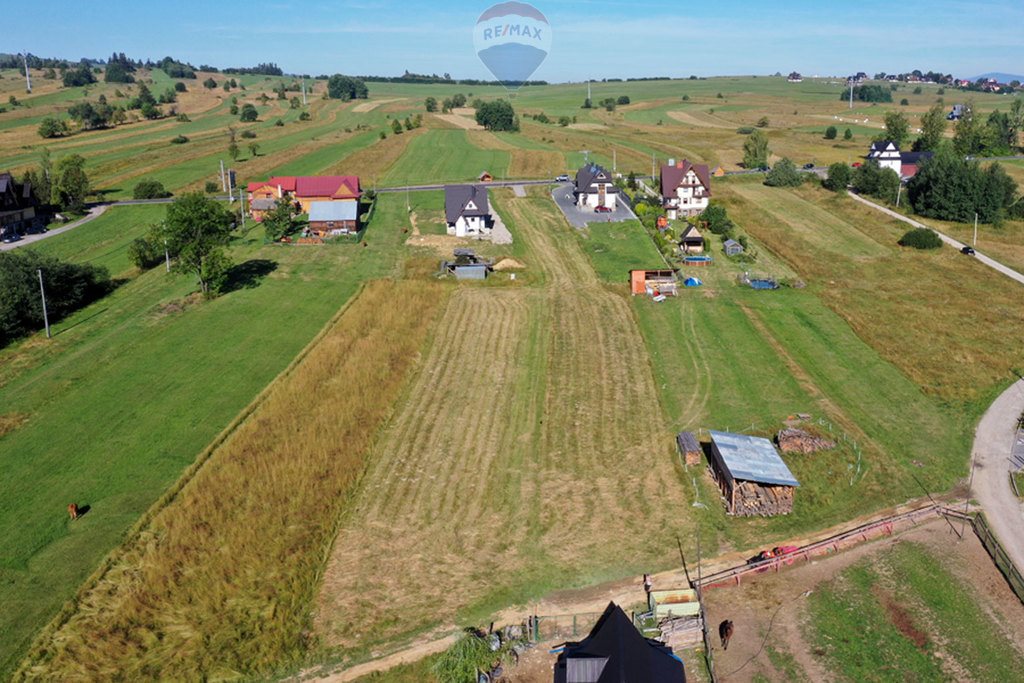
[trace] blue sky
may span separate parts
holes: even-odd
[[[553,35],[552,50],[533,78],[559,81],[652,75],[680,77],[801,71],[804,75],[933,69],[966,77],[989,71],[1024,73],[1024,3],[1019,0],[901,0],[817,1],[708,0],[704,2],[596,0],[561,0],[531,3],[547,16]],[[101,5],[36,0],[5,3],[0,52],[28,51],[42,56],[105,57],[116,49],[136,58],[172,56],[197,64],[247,66],[263,61],[277,62],[286,72],[398,75],[406,70],[468,78],[492,78],[473,52],[472,30],[479,14],[493,3],[456,0],[437,2],[378,0],[284,0],[140,2]]]

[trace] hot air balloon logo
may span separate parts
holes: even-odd
[[[495,77],[508,88],[515,89],[527,81],[548,55],[551,44],[551,29],[544,15],[531,5],[515,1],[496,4],[481,14],[474,28],[474,44],[479,58]]]

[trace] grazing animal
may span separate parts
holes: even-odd
[[[719,626],[719,633],[722,644],[723,650],[727,650],[729,641],[734,633],[734,626],[732,620],[724,620]]]
[[[69,516],[71,520],[76,520],[79,516],[79,509],[76,503],[70,503],[67,508]]]

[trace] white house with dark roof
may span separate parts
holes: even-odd
[[[876,161],[881,168],[889,168],[899,174],[901,170],[901,163],[900,150],[894,142],[887,140],[872,142],[867,158]]]
[[[901,179],[908,179],[914,176],[918,171],[920,164],[933,156],[933,152],[901,152],[893,141],[877,141],[872,144],[866,159],[876,161],[881,168],[888,168],[896,172]]]
[[[669,164],[661,167],[661,190],[663,207],[669,219],[676,219],[680,217],[695,216],[701,213],[707,208],[711,192],[710,172],[707,165],[694,164],[687,160],[676,162],[671,159]]]
[[[595,208],[600,206],[615,209],[617,204],[618,189],[614,184],[612,176],[606,169],[595,164],[591,164],[583,167],[577,172],[575,182],[575,190],[577,205],[582,208],[586,207]]]
[[[489,206],[487,188],[481,185],[450,185],[445,187],[445,209],[448,234],[460,237],[481,237],[490,234],[493,224]]]

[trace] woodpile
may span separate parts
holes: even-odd
[[[737,516],[770,516],[790,513],[793,507],[794,495],[794,487],[761,484],[745,481],[736,481],[733,493],[734,504],[731,513]]]
[[[785,428],[778,432],[776,441],[782,453],[790,453],[811,454],[823,450],[831,449],[836,446],[835,442],[812,434],[804,430],[796,428]]]
[[[702,450],[698,440],[692,432],[680,432],[677,436],[677,446],[681,455],[683,456],[686,465],[697,465],[700,463]]]
[[[663,620],[659,625],[662,634],[660,640],[677,651],[681,649],[689,649],[701,645],[703,641],[702,622],[701,617],[682,617]]]

